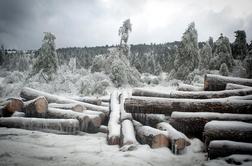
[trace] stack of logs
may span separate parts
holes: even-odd
[[[198,138],[205,142],[205,146],[210,159],[227,156],[234,154],[252,154],[252,79],[229,77],[207,74],[204,81],[204,87],[200,88],[199,86],[195,87],[181,84],[178,91],[171,91],[167,93],[141,89],[133,89],[132,95],[133,96],[125,99],[124,107],[127,112],[132,114],[132,116],[138,118],[139,114],[146,119],[142,121],[148,122],[147,121],[148,116],[153,116],[153,114],[159,117],[163,114],[170,117],[167,122],[158,123],[156,126],[153,124],[147,124],[153,126],[142,126],[140,123],[133,121],[139,141],[143,143],[148,143],[153,147],[162,146],[166,146],[167,141],[173,151],[178,152],[190,143],[187,138]],[[155,127],[162,130],[158,130],[152,127]],[[158,135],[162,135],[163,136],[155,137]]]

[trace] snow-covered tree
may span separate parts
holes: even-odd
[[[241,30],[237,30],[236,32],[235,30],[235,36],[236,38],[233,44],[232,45],[232,53],[234,58],[237,59],[242,60],[248,55],[248,51],[246,39],[246,35],[245,31]]]
[[[178,48],[178,54],[177,54],[174,62],[175,72],[175,78],[183,80],[188,76],[188,74],[198,67],[199,58],[198,55],[198,36],[197,31],[195,28],[195,24],[196,23],[192,22],[184,33],[182,37],[182,40]]]
[[[199,58],[199,70],[208,69],[209,69],[209,64],[210,60],[212,57],[212,49],[209,43],[209,41],[207,41],[203,47],[204,48],[200,49]]]
[[[229,70],[228,71],[228,66],[224,63],[222,63],[219,70],[219,73],[224,76],[228,76]]]
[[[122,26],[119,29],[119,36],[121,37],[120,42],[120,48],[126,53],[126,57],[127,55],[129,50],[129,46],[127,44],[129,36],[129,32],[133,31],[132,30],[132,24],[130,23],[130,19],[128,19],[124,21]]]
[[[4,47],[5,46],[1,45],[0,52],[0,65],[4,64],[3,63],[3,59],[4,60],[3,58],[5,53]]]
[[[58,66],[56,48],[54,40],[57,38],[51,33],[49,32],[44,32],[44,36],[42,46],[39,50],[39,54],[33,67],[33,73],[35,74],[42,70],[42,74],[46,74],[47,78],[45,79],[50,80],[51,80],[54,73],[56,73]]]

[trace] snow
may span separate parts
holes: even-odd
[[[136,137],[135,138],[135,133],[133,124],[131,120],[126,119],[126,120],[123,121],[121,125],[122,125],[123,142],[123,144],[137,144]]]
[[[205,166],[221,166],[219,165],[226,166],[236,165],[245,166],[251,166],[252,164],[252,155],[242,155],[234,154],[236,155],[231,155],[227,157],[217,159],[213,160],[211,160],[203,164]]]
[[[139,166],[163,166],[169,163],[174,166],[189,165],[201,165],[206,161],[205,153],[197,152],[193,152],[193,146],[188,146],[188,153],[181,155],[173,155],[168,148],[151,149],[148,145],[137,145],[136,150],[124,152],[119,151],[118,146],[107,145],[106,140],[106,134],[103,133],[91,134],[84,133],[80,135],[59,135],[34,131],[30,131],[19,129],[14,129],[0,128],[0,165],[20,165],[24,166],[31,165],[42,166],[47,165],[51,166],[60,165],[64,166],[75,165],[73,166],[86,165],[109,166],[113,165],[132,166],[132,165]],[[197,140],[191,140],[194,146],[203,143]]]
[[[217,129],[220,130],[231,130],[246,131],[251,132],[252,130],[252,123],[248,123],[237,121],[214,121],[216,120],[208,122],[205,126],[205,129],[203,130],[210,130],[208,129],[213,130]]]

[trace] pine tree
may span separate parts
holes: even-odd
[[[236,59],[243,60],[248,54],[248,49],[246,39],[246,35],[245,31],[241,30],[237,30],[236,32],[235,30],[235,36],[236,38],[233,44],[232,45],[232,53],[234,58]]]
[[[219,73],[224,76],[228,76],[229,71],[228,70],[228,66],[224,63],[222,63],[219,70]]]
[[[209,64],[210,60],[212,57],[212,49],[209,43],[209,42],[208,40],[200,51],[199,62],[199,70],[208,69],[209,69]]]

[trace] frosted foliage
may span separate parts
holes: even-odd
[[[221,74],[219,75],[228,76],[228,72],[229,73],[227,65],[224,63],[222,64],[221,64],[219,72]]]
[[[245,58],[243,62],[244,64],[245,70],[246,68],[247,76],[248,78],[252,78],[252,53],[249,53]]]
[[[199,62],[199,68],[200,70],[205,69],[209,69],[209,64],[210,60],[212,57],[212,49],[208,41],[207,41],[203,47],[200,51]]]
[[[119,87],[127,83],[127,78],[126,74],[124,70],[124,65],[121,61],[117,60],[119,61],[114,61],[112,64],[112,71],[110,76],[112,81],[117,86],[115,87]]]
[[[69,69],[73,72],[77,71],[76,70],[76,58],[70,58],[69,62],[68,66],[69,64]]]
[[[95,56],[95,57],[92,64],[91,68],[91,72],[101,72],[103,70],[104,66],[104,61],[105,59],[103,55],[99,55]]]
[[[190,24],[188,28],[184,33],[182,37],[182,40],[178,48],[178,52],[175,59],[174,64],[176,73],[175,74],[175,78],[184,80],[188,74],[196,68],[198,67],[199,58],[198,55],[198,36],[196,28],[195,30],[195,26],[194,22]]]
[[[132,26],[130,22],[130,19],[125,20],[123,23],[123,27],[122,25],[119,29],[119,36],[121,36],[120,46],[121,44],[121,46],[126,45],[127,45],[128,38],[129,36],[129,32],[132,31]]]

